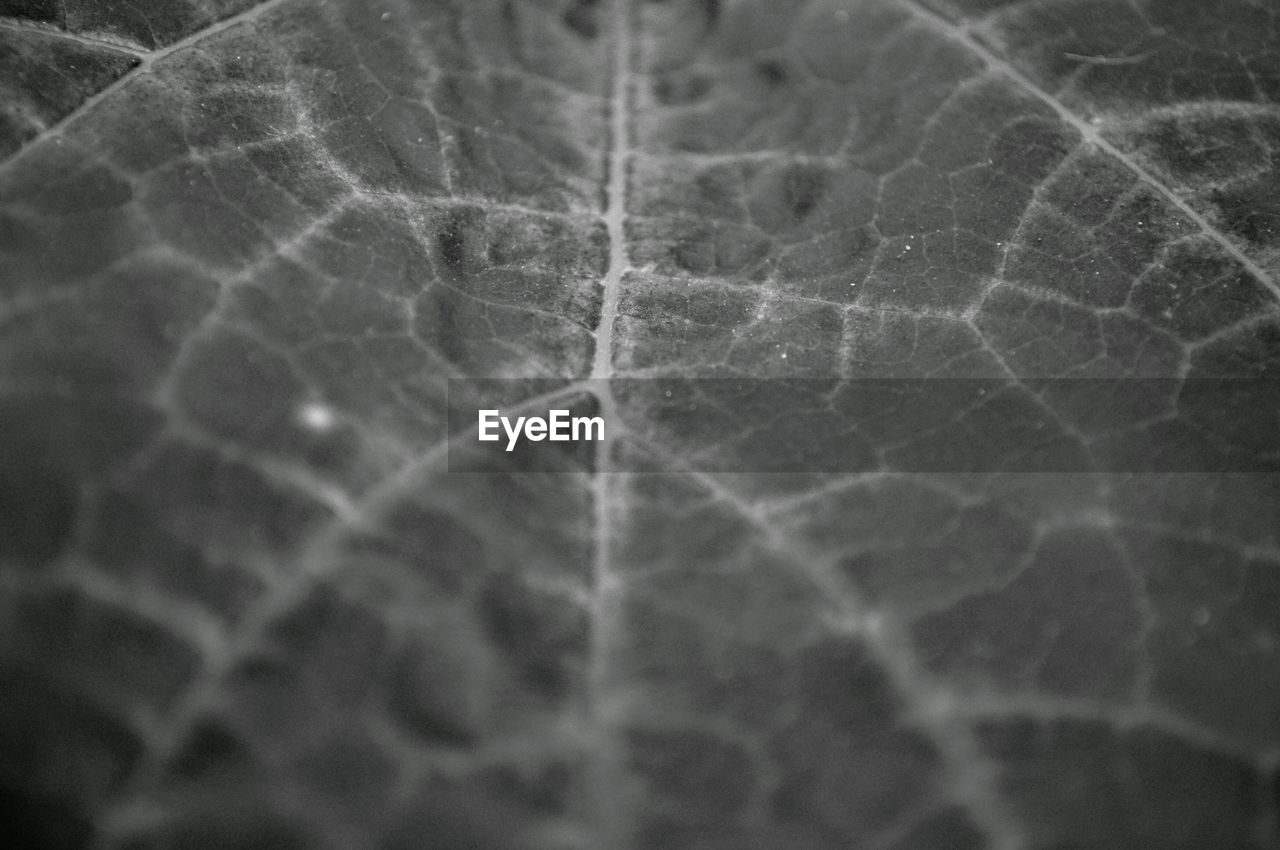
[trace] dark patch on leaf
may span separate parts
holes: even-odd
[[[1280,174],[1273,172],[1255,183],[1235,188],[1217,190],[1211,196],[1229,229],[1253,248],[1270,249],[1280,245],[1280,196],[1274,188],[1280,184]]]
[[[515,579],[500,576],[492,579],[480,595],[479,612],[488,635],[522,677],[550,700],[558,700],[564,696],[576,673],[585,645],[585,623],[581,612],[567,604],[533,594]]]
[[[142,741],[122,720],[75,691],[73,684],[54,681],[44,674],[10,666],[0,667],[0,692],[6,696],[0,703],[0,786],[23,789],[30,799],[66,800],[73,808],[98,802],[117,790],[142,751]]]
[[[1024,823],[1030,824],[1038,847],[1157,847],[1172,850],[1199,850],[1206,847],[1261,848],[1253,831],[1266,801],[1262,779],[1252,765],[1199,747],[1146,727],[1122,731],[1105,722],[1064,720],[1044,723],[1026,719],[1001,724],[992,722],[980,726],[980,737],[988,751],[1004,765],[1000,781]]]
[[[440,258],[447,272],[454,277],[463,275],[469,267],[472,255],[471,242],[476,229],[481,226],[482,218],[477,211],[452,212],[446,216],[440,227],[437,238],[437,246]]]
[[[1040,543],[1032,563],[1002,589],[960,601],[953,608],[920,620],[915,629],[916,642],[934,666],[965,676],[988,676],[997,686],[1012,689],[1032,688],[1066,695],[1127,693],[1138,663],[1130,646],[1138,639],[1139,627],[1134,585],[1126,570],[1122,554],[1103,537],[1083,531],[1051,537]],[[1083,656],[1092,660],[1086,667],[1076,663]]]
[[[379,850],[459,850],[463,848],[484,848],[488,850],[523,850],[528,844],[520,839],[529,827],[530,812],[516,801],[508,799],[482,778],[452,782],[440,780],[430,782],[398,814],[377,846]]]
[[[776,59],[767,59],[757,63],[755,67],[762,79],[772,87],[782,87],[789,81],[790,73],[785,63]]]
[[[293,850],[318,850],[332,846],[309,827],[284,817],[263,812],[263,803],[245,794],[243,798],[227,801],[226,805],[235,806],[233,814],[207,812],[201,817],[168,828],[155,835],[131,840],[125,850],[167,850],[178,847],[188,850]]]
[[[885,729],[894,724],[899,704],[884,671],[877,666],[860,644],[851,641],[839,642],[833,641],[806,650],[797,663],[797,673],[800,679],[800,694],[810,710],[849,732],[861,732]]]
[[[411,644],[401,649],[393,663],[394,674],[389,684],[388,707],[393,717],[411,735],[424,741],[431,746],[446,748],[465,748],[475,745],[481,737],[481,730],[472,711],[472,699],[469,689],[475,685],[467,680],[465,658],[455,657],[465,643],[465,636],[450,642]]]
[[[655,99],[659,104],[667,106],[678,106],[694,103],[707,97],[712,88],[713,82],[707,75],[693,71],[673,71],[655,76],[652,85],[652,92]]]
[[[755,785],[752,763],[742,749],[712,735],[691,731],[664,731],[639,729],[628,732],[632,768],[650,787],[652,795],[667,799],[689,810],[688,819],[712,825],[734,818],[751,800]]]
[[[819,169],[807,167],[795,167],[788,172],[785,179],[785,194],[787,203],[795,219],[803,219],[820,203],[827,186],[827,175]]]
[[[560,761],[532,766],[500,766],[484,772],[482,778],[502,796],[532,810],[545,812],[550,815],[563,815],[570,812],[574,799],[574,782],[576,765]]]
[[[601,4],[600,0],[574,0],[562,16],[567,27],[583,38],[588,39],[594,39],[599,35],[600,25],[598,20]]]
[[[0,0],[0,15],[34,21],[51,22],[60,22],[64,20],[63,0]]]
[[[94,833],[90,815],[69,799],[43,795],[29,788],[13,787],[0,783],[0,846],[24,850],[81,850],[90,846]]]
[[[242,738],[225,721],[215,718],[207,718],[196,725],[171,762],[169,768],[173,775],[182,779],[199,779],[232,771],[244,771],[252,767],[253,757]]]
[[[949,808],[912,827],[903,837],[892,844],[893,850],[980,850],[989,846],[986,837],[973,819],[959,808]]]
[[[1260,130],[1274,137],[1276,129],[1232,116],[1212,115],[1161,117],[1133,133],[1132,142],[1152,158],[1161,170],[1169,174],[1180,184],[1197,185],[1204,181],[1215,182],[1229,180],[1241,173],[1249,173],[1266,164],[1269,156],[1265,137],[1260,138]]]
[[[10,562],[38,568],[45,566],[56,558],[68,544],[74,526],[78,500],[76,489],[65,477],[48,470],[14,467],[7,463],[0,466],[0,540],[0,563]]]

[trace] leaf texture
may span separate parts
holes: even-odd
[[[1164,381],[1153,444],[1195,428],[1177,390],[1187,380],[1275,379],[1280,368],[1279,11],[1262,1],[992,0],[283,0],[191,3],[0,0],[0,835],[6,846],[53,848],[1271,848],[1280,836],[1280,481],[1262,473],[906,473],[762,474],[697,472],[697,446],[662,427],[653,399],[609,390],[617,378],[1005,378],[1023,405],[1090,450],[1090,415],[1044,382],[1070,378]],[[601,410],[623,428],[564,472],[448,473],[448,381],[479,377],[540,379],[545,390],[514,405],[569,399]],[[719,450],[733,459],[806,438],[816,420],[791,410],[767,441],[729,433]],[[1272,427],[1268,411],[1228,411],[1212,422],[1238,437]]]

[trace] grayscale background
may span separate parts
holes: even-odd
[[[1280,846],[1280,492],[1276,394],[1246,404],[1235,390],[1280,379],[1280,4],[1266,0],[0,0],[0,847],[22,850],[1258,850]],[[540,382],[618,425],[590,449],[451,473],[450,381]],[[716,395],[721,426],[618,389],[626,380],[909,381],[912,405],[856,394],[769,406],[759,427],[732,427],[748,396]],[[968,454],[966,439],[997,449],[1044,431],[1075,465],[1034,467]],[[943,404],[957,379],[998,382],[1003,408]],[[957,462],[952,467],[893,449],[905,434]],[[1096,402],[1060,390],[1074,380],[1111,386]]]

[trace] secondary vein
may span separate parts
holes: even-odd
[[[69,126],[91,111],[98,104],[129,84],[141,75],[150,71],[158,61],[237,25],[253,21],[268,11],[291,0],[266,0],[259,4],[239,13],[218,21],[172,44],[144,54],[136,54],[131,51],[121,50],[141,59],[140,63],[89,98],[34,139],[22,146],[6,160],[0,162],[0,173],[5,172],[22,160],[45,139],[61,135]]]
[[[1245,270],[1280,300],[1280,287],[1265,270],[1249,257],[1223,233],[1132,157],[1109,141],[1089,122],[1073,112],[1055,96],[1042,88],[1006,60],[996,55],[962,27],[924,6],[917,0],[894,0],[900,8],[946,37],[959,43],[976,56],[991,70],[1007,78],[1054,111],[1062,121],[1075,129],[1088,142],[1107,153],[1162,196],[1239,263]]]
[[[6,17],[0,19],[0,29],[20,33],[31,33],[66,42],[73,42],[89,48],[119,54],[144,62],[149,52],[122,41],[118,42],[104,38],[78,33],[51,25],[25,22]]]

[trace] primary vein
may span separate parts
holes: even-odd
[[[590,645],[584,709],[588,728],[598,738],[597,775],[591,786],[600,835],[608,846],[619,845],[624,828],[615,784],[623,761],[612,730],[615,706],[608,689],[614,642],[619,624],[618,595],[621,584],[611,564],[610,547],[613,538],[612,517],[614,494],[611,459],[619,421],[610,383],[613,373],[613,333],[617,318],[622,280],[629,267],[625,228],[627,176],[630,153],[629,127],[631,52],[629,0],[613,0],[613,35],[609,119],[610,145],[607,156],[607,183],[602,218],[608,234],[609,261],[602,283],[602,300],[591,376],[606,425],[604,439],[597,444],[592,490],[594,513]]]

